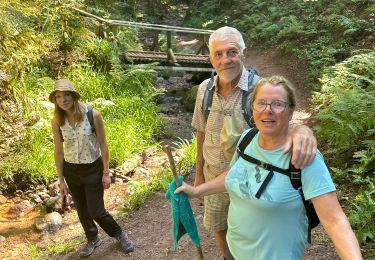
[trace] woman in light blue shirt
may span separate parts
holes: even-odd
[[[240,157],[236,154],[232,161],[231,169],[209,182],[195,188],[185,183],[177,189],[176,193],[183,191],[192,197],[212,194],[228,191],[230,198],[230,204],[228,213],[227,250],[227,259],[245,260],[250,259],[265,260],[292,259],[302,259],[307,245],[307,236],[308,228],[305,208],[298,190],[294,189],[288,176],[275,172],[260,196],[255,196],[265,180],[269,171]],[[291,153],[283,154],[283,150],[289,130],[289,124],[296,104],[294,90],[288,80],[278,76],[262,79],[255,87],[252,98],[253,118],[259,131],[245,149],[244,153],[249,155],[258,160],[285,170],[289,167]],[[303,169],[301,174],[303,193],[306,199],[311,199],[321,223],[331,238],[340,257],[347,260],[362,259],[357,240],[343,211],[337,199],[333,182],[320,152],[318,152],[312,163]],[[244,132],[240,141],[246,133]]]

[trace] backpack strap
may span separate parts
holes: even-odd
[[[290,178],[291,183],[294,188],[299,191],[299,193],[303,202],[308,220],[308,243],[311,243],[311,230],[318,225],[320,221],[317,215],[314,207],[311,201],[312,200],[306,200],[303,193],[302,186],[301,175],[301,171],[300,169],[296,169],[292,163],[290,162],[289,166]]]
[[[87,110],[87,114],[88,120],[91,126],[92,132],[92,133],[96,133],[94,121],[93,116],[93,108],[91,106],[87,106],[88,112]]]
[[[280,173],[285,175],[290,176],[289,171],[289,169],[283,169],[261,161],[249,155],[245,154],[245,150],[255,136],[258,131],[259,130],[255,127],[254,127],[246,134],[239,144],[237,149],[238,155],[244,159],[249,162],[260,166],[265,169],[269,171],[276,171]]]
[[[214,82],[215,71],[212,71],[210,80],[206,88],[203,99],[202,104],[202,110],[205,121],[206,122],[207,122],[210,111],[212,104],[212,102],[214,90],[213,82]]]
[[[304,205],[306,211],[306,215],[308,219],[308,243],[311,243],[311,232],[312,228],[316,227],[320,222],[313,205],[311,201],[305,199],[302,189],[301,170],[295,168],[290,160],[288,169],[283,169],[261,161],[251,156],[244,153],[245,150],[258,131],[258,128],[253,128],[246,134],[239,144],[237,149],[238,155],[248,162],[255,164],[269,171],[269,172],[259,189],[255,195],[255,197],[259,199],[261,195],[264,191],[273,176],[275,171],[288,176],[294,189],[298,190]]]
[[[92,130],[92,134],[93,133],[97,132],[95,131],[95,127],[93,117],[93,108],[89,106],[87,106],[88,111],[87,111],[86,115],[87,113],[88,120],[90,124]],[[64,142],[64,141],[61,128],[60,127],[59,125],[59,131],[62,142]]]
[[[249,112],[250,112],[247,108],[248,97],[253,90],[256,85],[260,79],[260,78],[256,70],[252,67],[251,67],[249,71],[248,82],[248,89],[247,91],[243,91],[242,100],[242,107],[244,118],[250,128],[254,127],[256,125],[252,122],[251,121],[251,116]]]
[[[254,128],[250,129],[246,135],[243,138],[239,144],[237,150],[238,154],[241,156],[242,153],[243,155],[246,148],[247,147],[258,132],[258,130],[255,126]]]

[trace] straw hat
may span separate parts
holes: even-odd
[[[74,90],[74,87],[72,82],[68,79],[60,79],[55,81],[55,86],[54,90],[50,93],[49,98],[49,99],[53,104],[55,101],[55,93],[58,91],[68,91],[73,93],[77,98],[78,99],[80,98],[80,94]]]

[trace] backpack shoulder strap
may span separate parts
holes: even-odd
[[[251,67],[250,71],[249,69],[248,84],[248,89],[247,91],[243,91],[242,100],[242,107],[244,118],[247,123],[249,126],[250,127],[254,127],[253,121],[252,123],[251,120],[251,116],[248,110],[247,109],[248,96],[251,94],[254,88],[260,79],[260,77],[255,69]]]
[[[244,154],[244,152],[246,148],[250,143],[257,133],[258,131],[259,130],[255,127],[248,131],[248,132],[241,141],[238,146],[238,151],[239,155]]]
[[[291,183],[294,188],[294,189],[299,190],[301,188],[302,188],[301,174],[301,170],[300,169],[296,169],[292,163],[291,164],[291,160],[290,159],[289,166],[289,170],[288,170],[290,174],[290,179]]]
[[[288,172],[290,173],[289,177],[292,185],[299,193],[303,202],[308,220],[308,235],[307,239],[308,243],[311,243],[311,230],[315,227],[320,223],[319,217],[318,217],[316,212],[314,206],[310,200],[306,200],[303,193],[302,188],[301,173],[301,169],[296,169],[290,160]]]
[[[64,142],[64,137],[63,139],[62,131],[59,125],[58,128],[60,136],[62,142]]]
[[[257,84],[261,78],[259,75],[259,74],[252,66],[249,71],[248,86],[249,86],[248,90],[252,92],[252,91]]]
[[[202,102],[202,110],[205,121],[206,122],[207,122],[210,111],[210,110],[212,103],[213,96],[214,90],[213,82],[214,82],[215,71],[214,70],[211,74],[211,76],[210,81],[209,81],[205,91],[204,94]]]
[[[92,132],[93,133],[95,133],[95,126],[93,118],[93,108],[91,106],[87,106],[87,110],[88,108],[87,114],[88,120],[91,126]]]

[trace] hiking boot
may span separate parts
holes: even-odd
[[[103,241],[98,237],[95,237],[97,238],[93,241],[88,241],[85,246],[83,250],[81,251],[80,256],[80,257],[85,258],[89,256],[94,252],[95,248],[96,248],[101,245]]]
[[[123,252],[128,253],[132,252],[134,250],[134,246],[132,241],[130,240],[125,232],[122,232],[116,239],[119,241],[121,248]]]

